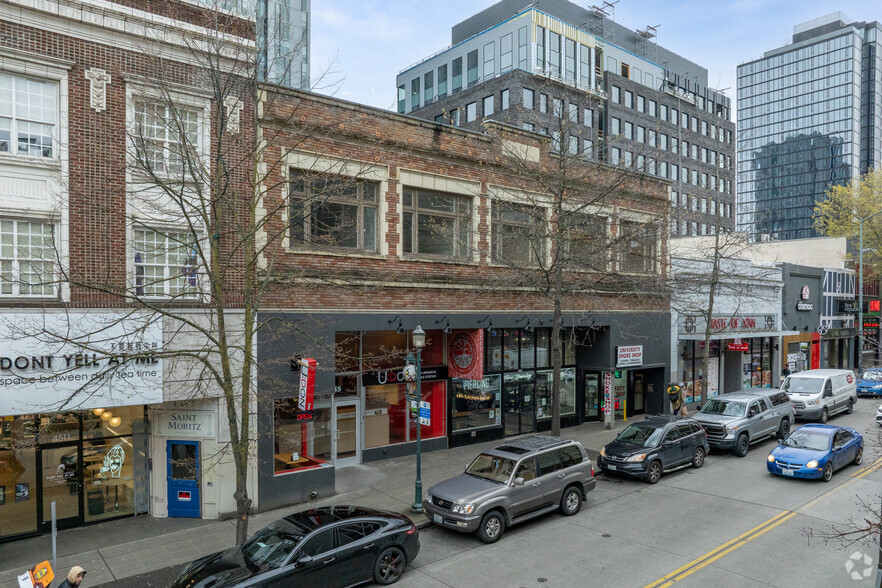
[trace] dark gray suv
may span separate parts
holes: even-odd
[[[550,436],[531,435],[509,440],[502,445],[481,454],[467,467],[465,473],[430,487],[422,505],[429,519],[441,526],[464,532],[476,532],[482,542],[491,543],[500,539],[506,527],[558,509],[566,516],[577,514],[588,492],[595,487],[593,467],[585,450],[578,442]]]

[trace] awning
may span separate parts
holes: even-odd
[[[733,339],[737,338],[746,339],[761,337],[765,337],[799,335],[802,331],[779,330],[781,331],[752,332],[744,333],[725,332],[723,333],[712,333],[709,339],[714,340]],[[681,334],[678,336],[679,340],[705,340],[705,333],[694,333],[692,334]]]

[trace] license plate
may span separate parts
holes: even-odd
[[[438,524],[442,524],[443,520],[442,516],[438,515],[439,514],[434,514],[433,517],[434,522]]]
[[[793,476],[794,474],[795,473],[791,470],[787,469],[782,469],[782,474],[786,476]]]
[[[610,470],[614,471],[618,468],[614,465],[609,465],[606,467]]]

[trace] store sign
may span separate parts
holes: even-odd
[[[628,367],[643,366],[643,345],[637,345],[635,346],[616,346],[616,367]]]
[[[801,301],[797,301],[796,308],[797,311],[813,311],[813,303],[800,300]]]
[[[851,315],[858,314],[860,309],[859,305],[856,301],[852,300],[844,300],[840,299],[838,302],[838,315]]]
[[[158,403],[162,402],[163,362],[155,355],[163,350],[162,325],[158,317],[146,313],[82,312],[49,312],[22,314],[11,313],[0,318],[0,415],[14,415],[65,410],[78,410]]]
[[[726,333],[736,333],[753,332],[760,333],[775,330],[778,323],[776,314],[766,314],[764,315],[748,315],[717,317],[711,319],[710,329],[713,334]],[[706,317],[699,315],[680,316],[678,324],[680,334],[688,334],[705,333],[707,324]]]
[[[876,313],[876,314],[880,313],[880,304],[882,301],[878,300],[868,300],[868,312],[871,313]]]
[[[153,412],[153,434],[163,436],[175,438],[212,438],[216,437],[215,413],[208,411],[180,410],[158,410]]]
[[[483,380],[483,369],[484,329],[470,329],[468,330],[456,330],[449,336],[447,353],[448,359],[448,370],[450,377],[468,380]]]
[[[405,376],[404,367],[394,370],[381,370],[362,373],[362,382],[363,386],[394,384],[398,383],[403,384],[407,381]],[[448,370],[447,366],[441,366],[439,367],[421,368],[420,381],[443,380],[448,378]]]
[[[421,425],[427,426],[431,426],[431,407],[429,402],[425,401],[420,401],[419,406],[419,421]]]
[[[314,406],[315,376],[317,361],[311,358],[303,358],[299,361],[300,367],[300,378],[298,402],[298,409],[303,418],[298,417],[298,420],[311,420]]]
[[[801,290],[801,299],[804,300],[808,300],[810,296],[810,290],[808,285],[804,285]]]
[[[749,351],[749,342],[744,341],[740,338],[735,338],[732,342],[727,344],[727,351],[738,351],[745,352]]]

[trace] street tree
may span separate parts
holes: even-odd
[[[596,102],[587,96],[574,104],[552,98],[552,124],[537,114],[532,126],[541,130],[543,157],[538,150],[508,139],[520,130],[491,121],[485,122],[485,132],[498,137],[503,152],[495,165],[506,179],[506,187],[491,187],[491,209],[490,262],[503,267],[498,285],[535,301],[537,308],[546,308],[551,315],[552,388],[551,403],[551,434],[560,435],[561,403],[562,330],[564,313],[588,304],[603,306],[601,301],[627,295],[645,301],[666,300],[664,285],[668,203],[666,183],[650,176],[649,161],[638,143],[626,143],[621,137],[613,137],[605,144],[582,138],[586,124],[579,125],[579,118],[593,112]],[[581,319],[590,324],[590,312],[581,311]],[[577,328],[567,330],[576,337]]]

